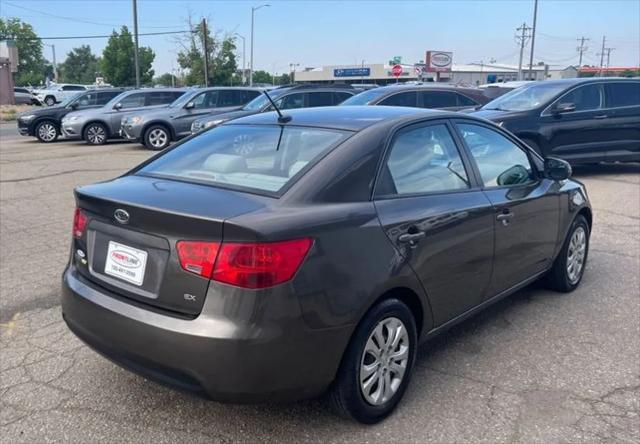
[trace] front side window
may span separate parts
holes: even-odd
[[[97,97],[96,104],[101,106],[106,104],[112,99],[121,93],[117,91],[113,91],[111,92],[100,92]]]
[[[381,176],[376,193],[380,195],[403,195],[421,193],[440,192],[464,189],[469,188],[469,181],[455,143],[446,125],[441,124],[404,130],[395,139]]]
[[[619,82],[617,83],[609,83],[605,84],[606,100],[607,108],[623,107],[630,106],[640,106],[640,82]]]
[[[575,111],[582,111],[597,110],[603,106],[603,102],[602,89],[600,84],[591,84],[577,88],[560,98],[556,103],[559,104],[573,104],[575,107]]]
[[[139,174],[190,181],[205,184],[244,188],[274,193],[278,192],[309,164],[313,164],[326,152],[346,137],[348,133],[344,131],[302,127],[270,125],[222,125],[184,143],[153,161],[140,170]]]
[[[506,186],[525,184],[534,180],[534,175],[532,167],[526,154],[523,150],[509,139],[496,131],[480,125],[463,123],[457,125],[464,140],[477,164],[483,183],[485,187]]]
[[[79,107],[85,107],[95,105],[97,104],[97,95],[99,95],[95,92],[90,92],[92,93],[86,93],[79,97],[76,103],[77,103]]]
[[[122,98],[120,102],[122,106],[122,109],[125,109],[139,107],[145,107],[145,93],[135,93]]]
[[[379,105],[388,106],[394,106],[417,107],[417,92],[413,91],[414,92],[405,92],[394,94],[380,101]]]

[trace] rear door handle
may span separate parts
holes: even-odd
[[[398,239],[400,242],[409,243],[414,243],[425,237],[425,232],[423,231],[419,231],[421,232],[413,233],[406,233],[399,236]]]
[[[503,226],[508,226],[510,221],[514,216],[514,213],[507,209],[506,209],[501,213],[496,216],[497,220],[501,222]]]
[[[598,116],[593,116],[593,119],[604,119],[608,118],[608,115],[596,115]]]

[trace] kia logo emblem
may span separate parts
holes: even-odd
[[[115,220],[121,224],[127,224],[129,221],[130,216],[129,216],[128,212],[122,209],[116,209],[114,213],[114,216]]]

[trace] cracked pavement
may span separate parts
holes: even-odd
[[[422,346],[411,385],[397,412],[381,424],[367,427],[342,420],[329,413],[321,400],[285,405],[225,405],[169,389],[122,370],[83,345],[62,323],[59,302],[59,278],[67,259],[73,208],[73,186],[113,177],[153,154],[133,144],[115,143],[93,148],[73,141],[44,145],[16,135],[13,127],[0,125],[0,435],[3,442],[180,442],[419,442],[424,443],[477,442],[498,443],[609,442],[636,443],[640,441],[640,164],[608,165],[577,169],[575,176],[586,184],[594,207],[594,228],[588,265],[581,287],[571,294],[552,293],[534,284]]]

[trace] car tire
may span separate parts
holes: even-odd
[[[144,134],[143,141],[145,147],[151,150],[159,151],[164,149],[170,145],[171,141],[171,134],[167,127],[163,125],[153,125],[147,129]]]
[[[83,138],[88,144],[95,145],[102,145],[106,143],[108,138],[108,134],[107,129],[105,125],[101,123],[96,122],[88,125],[84,130],[83,134]]]
[[[51,143],[56,141],[60,134],[58,127],[52,122],[48,120],[45,120],[40,122],[35,126],[34,131],[34,135],[40,142],[45,143]]]
[[[541,157],[544,158],[544,156],[538,144],[532,140],[530,139],[524,138],[523,137],[522,142],[528,146]]]
[[[561,250],[556,258],[552,267],[546,277],[547,284],[551,289],[561,292],[570,292],[576,289],[580,283],[586,266],[588,254],[590,233],[588,223],[584,216],[578,215],[573,222]]]
[[[44,100],[44,103],[48,106],[53,106],[56,104],[56,100],[55,97],[51,96],[47,96]]]
[[[332,408],[338,415],[366,424],[375,424],[391,414],[401,399],[410,380],[417,350],[417,335],[415,318],[407,306],[398,299],[391,298],[382,301],[369,310],[357,327],[346,350],[336,377],[328,393],[328,400]],[[393,335],[395,325],[398,339],[397,345],[386,341]],[[378,352],[382,349],[377,358],[370,350]],[[383,338],[383,344],[379,344],[377,337]],[[384,390],[389,386],[389,391]]]

